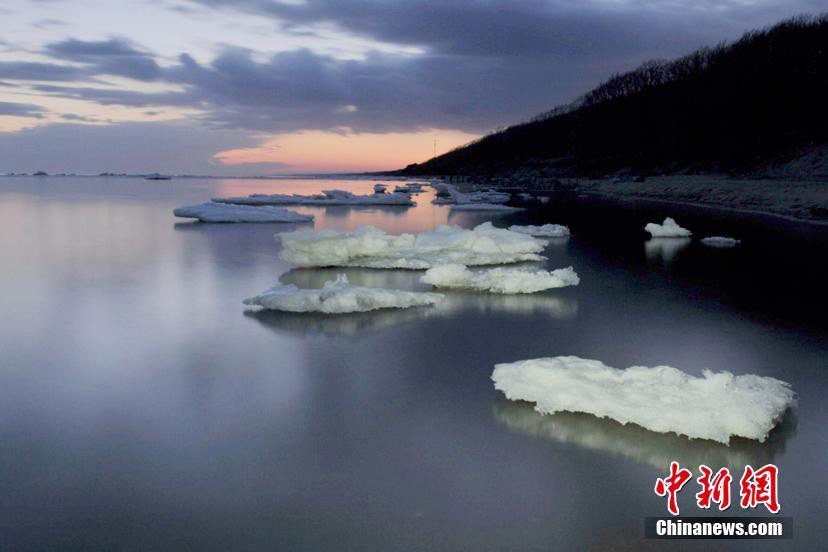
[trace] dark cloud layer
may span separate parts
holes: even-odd
[[[650,57],[671,57],[813,7],[810,0],[772,4],[751,10],[739,3],[716,2],[718,10],[703,10],[699,1],[690,6],[655,1],[619,3],[525,0],[468,0],[464,2],[383,0],[310,0],[296,4],[262,0],[201,0],[202,10],[215,10],[218,17],[230,10],[246,10],[272,19],[274,25],[290,29],[307,29],[320,24],[333,24],[344,32],[377,41],[421,48],[424,53],[417,55],[372,52],[360,60],[344,60],[302,49],[279,53],[264,62],[250,50],[228,47],[208,64],[200,64],[184,52],[174,66],[161,67],[150,53],[121,38],[98,41],[66,40],[47,45],[45,54],[71,64],[0,63],[0,78],[51,81],[87,80],[106,75],[126,76],[141,81],[159,81],[180,86],[180,92],[140,92],[91,86],[37,85],[39,92],[109,104],[188,107],[205,110],[205,121],[218,126],[270,132],[348,127],[358,132],[386,132],[438,127],[480,132],[526,118],[573,99],[614,72],[629,69]]]

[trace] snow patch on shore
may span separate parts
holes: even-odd
[[[707,439],[727,444],[733,435],[763,442],[787,409],[795,403],[795,395],[787,383],[773,378],[754,375],[735,376],[728,372],[715,373],[705,370],[702,377],[695,377],[670,366],[645,367],[635,366],[622,370],[607,366],[599,361],[569,356],[520,361],[496,365],[492,377],[496,388],[504,392],[508,399],[535,402],[535,410],[543,414],[565,411],[582,412],[613,419],[623,424],[631,422],[652,431],[662,433],[672,432],[692,438]]]
[[[512,231],[539,237],[564,237],[570,235],[570,231],[567,226],[555,224],[545,224],[541,226],[529,225],[522,226],[518,225],[509,226],[509,230]]]
[[[691,236],[692,232],[678,225],[673,218],[667,217],[662,224],[652,223],[648,223],[645,227],[645,231],[651,234],[652,238],[665,237],[686,237]]]
[[[421,277],[421,282],[440,288],[457,288],[506,294],[527,293],[533,293],[548,289],[578,285],[579,277],[572,267],[549,271],[518,268],[496,268],[475,272],[468,269],[464,264],[445,264],[432,267]]]
[[[204,222],[218,222],[222,223],[243,222],[280,222],[285,223],[312,222],[314,218],[312,215],[306,215],[276,207],[260,206],[256,207],[243,205],[231,205],[208,202],[198,205],[180,207],[173,210],[175,216],[185,218],[194,218]]]
[[[370,288],[351,285],[344,274],[339,274],[335,281],[327,281],[322,289],[301,289],[292,284],[275,287],[259,295],[242,301],[246,305],[260,306],[267,309],[298,313],[303,312],[311,312],[331,314],[363,312],[389,308],[405,308],[437,304],[444,296],[436,293],[407,291],[378,288]]]
[[[441,225],[434,231],[415,234],[390,235],[379,229],[371,226],[362,226],[353,231],[340,231],[329,229],[318,231],[302,231],[276,235],[282,244],[281,258],[296,267],[315,267],[338,266],[376,268],[426,269],[439,264],[457,263],[471,266],[515,263],[525,261],[540,261],[546,259],[539,254],[547,243],[527,235],[496,228],[488,221],[471,230]]]

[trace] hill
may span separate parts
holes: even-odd
[[[622,174],[688,174],[709,173],[777,176],[828,176],[825,152],[828,140],[828,13],[817,16],[800,16],[766,29],[749,32],[734,42],[701,49],[673,61],[651,61],[630,72],[614,76],[573,103],[549,111],[528,122],[517,124],[420,164],[413,164],[395,173],[401,175],[457,175],[491,177],[530,175],[542,177],[593,177]]]

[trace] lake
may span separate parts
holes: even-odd
[[[171,209],[215,197],[256,193],[311,193],[334,187],[369,194],[375,180],[294,180],[75,178],[5,178],[0,178],[0,313],[0,549],[204,550],[559,550],[660,548],[668,543],[682,549],[815,549],[825,545],[828,477],[828,319],[826,315],[828,228],[769,217],[661,203],[557,194],[546,207],[510,214],[452,213],[449,206],[433,206],[430,187],[412,208],[290,207],[316,216],[315,224],[201,224],[174,218]],[[452,293],[440,307],[333,316],[256,312],[240,302],[280,282],[315,288],[344,271],[355,284],[425,290],[419,272],[352,269],[293,270],[279,259],[274,233],[314,227],[348,229],[370,223],[393,233],[426,231],[447,223],[469,228],[490,219],[497,226],[551,222],[570,225],[572,236],[549,244],[547,268],[574,266],[582,281],[578,286],[523,296]],[[699,376],[704,368],[772,376],[788,381],[799,396],[799,406],[762,444],[737,438],[730,447],[650,432],[585,415],[539,416],[529,404],[506,401],[490,379],[495,362],[574,354],[616,367],[670,365]],[[793,541],[649,541],[643,538],[644,517],[666,515],[666,500],[652,492],[656,478],[665,476],[670,459],[736,466],[774,462],[780,470],[781,515],[794,517]],[[723,234],[743,240],[728,251],[705,247],[697,241],[648,244],[643,225],[671,215],[698,237]],[[709,515],[695,507],[693,482],[678,496],[683,515]],[[737,503],[726,514],[744,515]]]

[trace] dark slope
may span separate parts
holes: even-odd
[[[455,175],[508,176],[516,172],[529,172],[542,176],[585,176],[624,172],[647,174],[668,174],[686,172],[751,173],[769,165],[785,163],[804,150],[828,144],[828,13],[817,17],[798,17],[762,31],[750,32],[734,43],[704,49],[670,62],[649,62],[634,71],[612,77],[573,105],[553,110],[530,122],[518,124],[423,163],[410,165],[396,174],[411,175]]]

